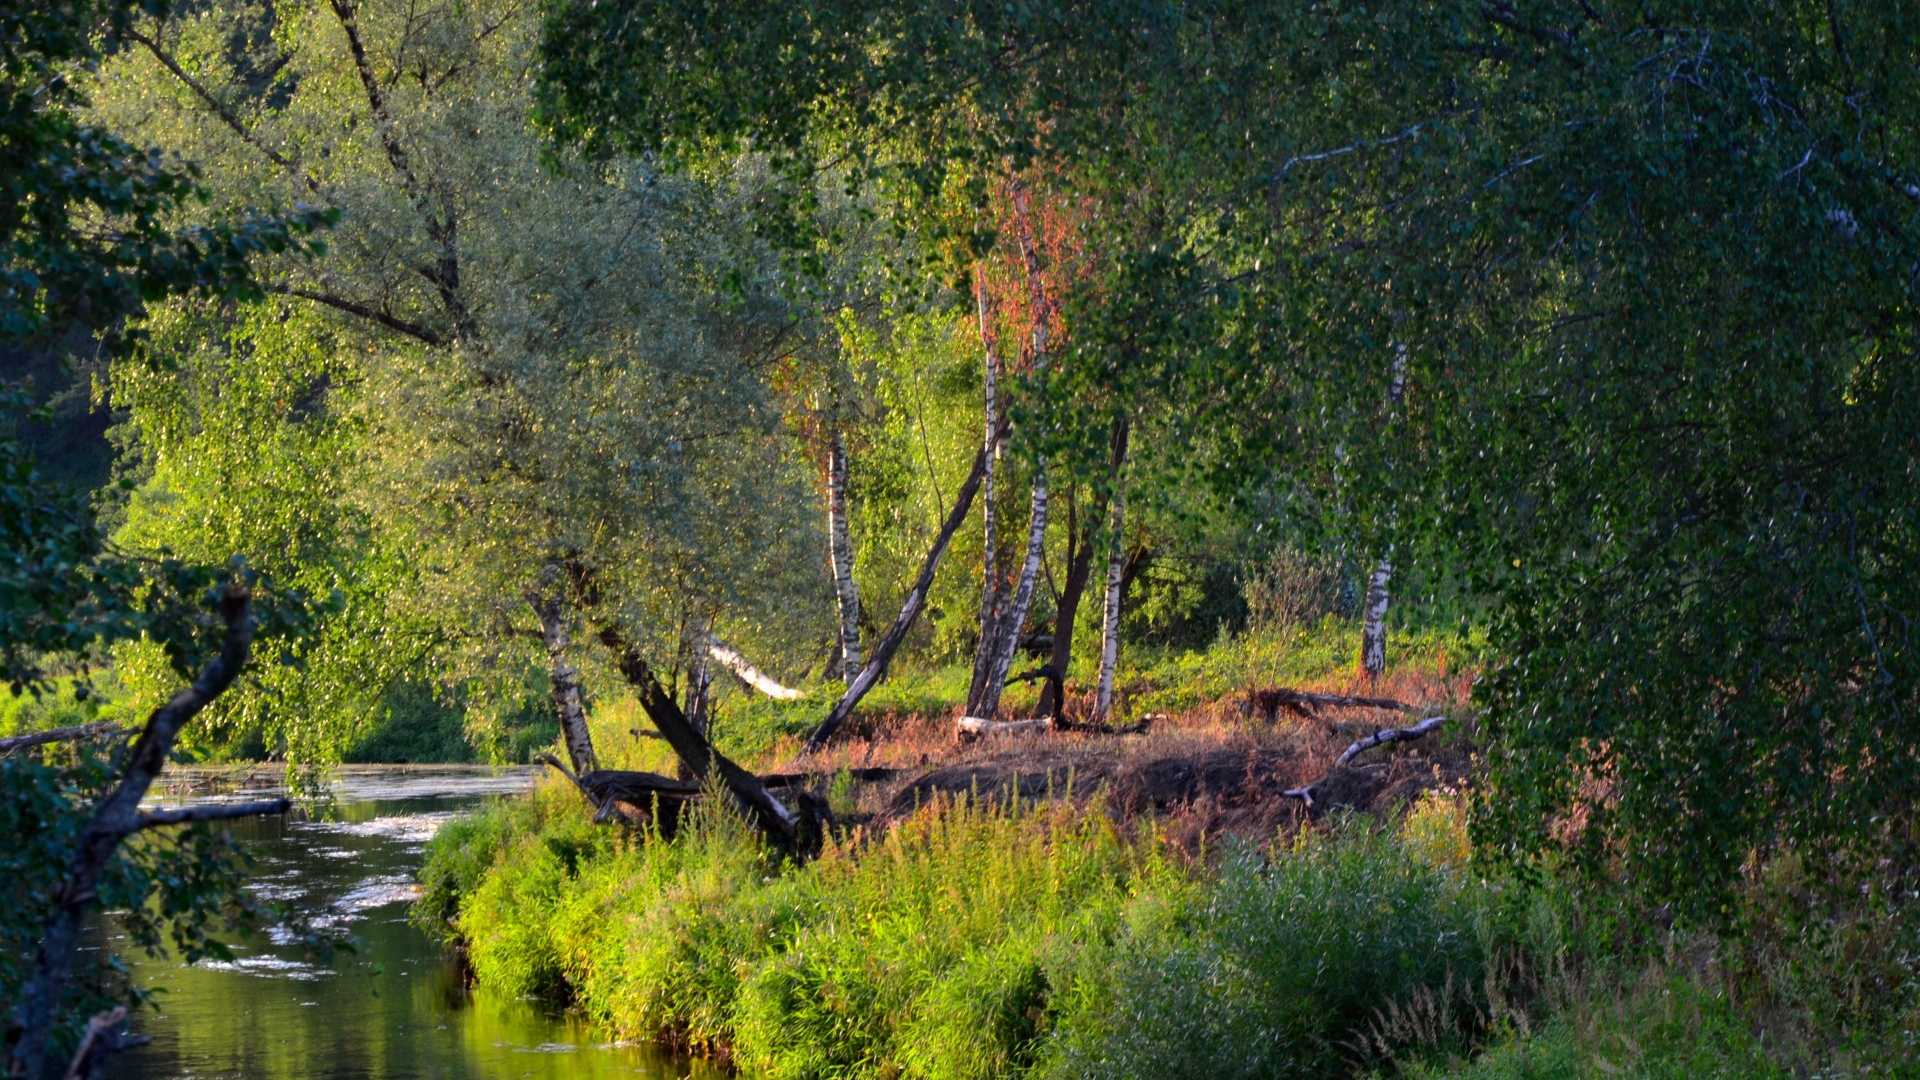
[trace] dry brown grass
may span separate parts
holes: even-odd
[[[1406,715],[1384,710],[1328,710],[1313,718],[1284,716],[1274,723],[1247,713],[1242,693],[1155,721],[1145,734],[1123,736],[1046,732],[999,735],[966,742],[957,737],[953,716],[885,715],[866,719],[821,753],[797,763],[798,739],[783,740],[760,764],[765,771],[806,771],[830,775],[846,770],[885,769],[893,773],[884,781],[853,785],[840,810],[849,817],[875,823],[898,817],[936,793],[1036,799],[1081,798],[1104,789],[1111,812],[1124,819],[1151,814],[1172,839],[1194,848],[1223,832],[1268,836],[1308,820],[1308,807],[1280,792],[1320,779],[1347,744],[1380,728],[1406,723]],[[1458,782],[1467,766],[1463,732],[1455,728],[1430,741],[1374,751],[1359,767],[1329,783],[1314,815],[1340,804],[1375,809],[1410,800],[1427,785]],[[1294,688],[1323,693],[1383,696],[1458,713],[1471,683],[1469,673],[1402,668],[1373,685],[1345,675]],[[1070,708],[1086,704],[1069,695]]]

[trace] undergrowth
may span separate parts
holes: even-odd
[[[1611,1077],[1912,1076],[1916,947],[1887,906],[1816,934],[1776,922],[1737,942],[1675,932],[1607,896],[1549,880],[1526,889],[1473,864],[1458,796],[1429,793],[1393,826],[1355,816],[1262,845],[1233,838],[1189,859],[1148,827],[1117,828],[1100,805],[936,800],[882,833],[845,836],[803,866],[776,857],[715,799],[690,813],[676,838],[596,827],[570,791],[552,785],[449,826],[432,845],[417,917],[464,944],[478,980],[497,990],[568,1002],[618,1037],[653,1040],[727,1057],[747,1075],[777,1078],[1272,1078],[1419,1077],[1423,1080]]]

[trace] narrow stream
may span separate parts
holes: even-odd
[[[347,768],[331,785],[337,802],[326,820],[254,820],[232,826],[253,853],[253,888],[265,898],[296,901],[320,923],[342,928],[361,940],[358,951],[327,964],[312,963],[270,933],[239,941],[234,961],[188,965],[124,954],[138,983],[159,990],[157,1009],[138,1012],[134,1029],[152,1037],[152,1044],[124,1055],[113,1071],[118,1078],[250,1078],[254,1080],[494,1080],[498,1078],[719,1077],[720,1071],[643,1046],[611,1044],[575,1019],[528,1001],[469,991],[434,939],[407,921],[425,844],[444,821],[484,800],[527,788],[529,770],[415,766]],[[261,787],[223,795],[180,793],[177,783],[168,805],[220,798],[261,798]]]

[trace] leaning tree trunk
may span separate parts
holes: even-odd
[[[843,678],[851,682],[862,666],[860,637],[858,623],[859,597],[854,574],[854,556],[848,528],[846,491],[847,485],[847,460],[844,436],[836,429],[831,437],[828,473],[829,551],[839,617],[837,665]]]
[[[1368,680],[1377,679],[1383,672],[1386,660],[1386,637],[1385,620],[1389,603],[1388,586],[1392,571],[1390,557],[1383,557],[1373,573],[1366,595],[1361,652],[1361,667]]]
[[[599,627],[599,637],[614,658],[616,668],[638,696],[643,709],[695,781],[704,781],[715,772],[737,803],[771,837],[789,843],[798,837],[800,820],[770,792],[759,778],[719,752],[684,713],[647,662],[618,626],[606,622]],[[590,786],[592,778],[583,773],[580,778]]]
[[[551,564],[543,574],[540,591],[529,590],[524,596],[536,615],[549,664],[550,699],[560,726],[570,763],[577,775],[599,768],[585,714],[578,670],[568,658],[570,643],[561,571]]]
[[[990,720],[996,718],[1001,695],[1020,641],[1020,633],[1029,608],[1043,552],[1048,512],[1048,490],[1045,468],[1041,467],[1037,472],[1033,483],[1028,541],[1025,558],[1011,599],[999,624],[998,631],[991,643],[982,641],[982,650],[993,649],[986,656],[985,681],[976,684],[970,697],[967,715]]]
[[[88,911],[97,903],[102,879],[108,877],[113,857],[126,840],[142,830],[167,825],[287,812],[290,804],[284,799],[143,813],[139,806],[162,771],[184,725],[230,687],[249,658],[258,625],[247,589],[230,585],[221,596],[221,616],[226,628],[220,654],[193,681],[153,712],[123,758],[118,783],[91,808],[91,815],[70,849],[64,880],[47,898],[54,909],[42,927],[31,971],[17,987],[6,1027],[6,1075],[14,1080],[39,1080],[45,1071],[48,1047],[71,974],[74,955],[80,950]]]
[[[938,567],[955,534],[966,519],[981,488],[990,460],[990,441],[979,451],[950,511],[924,561],[916,582],[910,590],[895,621],[877,641],[867,664],[804,743],[800,753],[803,757],[819,750],[850,714],[859,701],[885,673],[889,663],[923,608]]]

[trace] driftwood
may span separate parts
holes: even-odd
[[[1326,775],[1312,783],[1298,788],[1286,790],[1281,793],[1285,797],[1300,798],[1310,808],[1313,804],[1313,793],[1328,777],[1345,768],[1362,752],[1387,743],[1420,739],[1445,724],[1447,717],[1438,714],[1410,727],[1397,729],[1385,729],[1351,744],[1338,756]]]
[[[1163,719],[1159,714],[1150,714],[1133,723],[1122,725],[1073,721],[1057,716],[1008,721],[991,720],[979,717],[963,716],[956,721],[956,729],[963,739],[992,735],[1049,732],[1072,732],[1103,735],[1125,735],[1145,733],[1156,719]]]
[[[81,725],[60,728],[0,739],[0,758],[19,750],[48,743],[105,737],[118,733],[123,729],[117,723],[109,721],[99,721]]]
[[[803,691],[787,687],[753,665],[740,653],[717,638],[711,638],[709,644],[709,655],[751,688],[775,700],[790,701],[804,697]]]
[[[1320,708],[1367,708],[1414,712],[1424,707],[1388,698],[1323,694],[1276,687],[1251,691],[1244,705],[1244,712],[1248,715],[1259,714],[1269,721],[1277,719],[1279,712],[1284,709],[1304,718],[1314,717]]]

